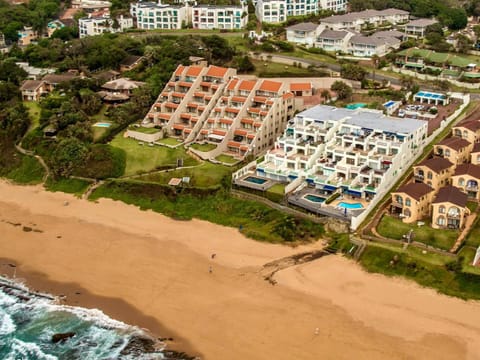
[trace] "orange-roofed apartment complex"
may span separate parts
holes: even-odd
[[[184,66],[180,65],[142,122],[143,126],[160,126],[168,136],[178,138],[180,143],[207,143],[212,145],[202,151],[194,147],[190,149],[203,159],[213,159],[224,153],[240,160],[248,154],[257,155],[272,146],[275,140],[284,130],[288,119],[294,114],[294,100],[286,85],[281,82],[260,79],[252,80],[237,79],[235,69],[215,66]]]

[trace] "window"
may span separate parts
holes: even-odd
[[[465,181],[464,178],[459,178],[458,182],[459,186],[463,186],[465,185]]]
[[[446,210],[445,205],[444,207],[443,205],[439,207],[439,213],[444,214]]]
[[[450,150],[446,149],[448,150],[445,150],[445,156],[448,157],[450,156]]]
[[[443,216],[439,216],[441,217],[438,217],[437,222],[438,225],[443,226],[445,225],[445,218]]]
[[[405,217],[407,217],[407,218],[411,217],[411,211],[408,209],[407,208],[404,212]]]
[[[402,204],[403,204],[403,199],[402,197],[397,195],[395,200],[396,200],[397,203]]]
[[[431,171],[428,171],[427,176],[428,179],[432,179],[433,177],[433,175]]]
[[[411,206],[411,200],[408,198],[406,198],[405,205],[407,206]]]
[[[458,217],[460,213],[460,212],[459,208],[455,207],[450,207],[448,210],[448,216],[454,217]]]

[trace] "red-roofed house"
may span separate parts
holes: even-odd
[[[470,120],[466,121],[463,121],[456,125],[452,127],[452,135],[456,137],[462,138],[467,140],[471,143],[479,142],[480,138],[480,120]]]
[[[451,179],[452,181],[452,185],[460,189],[467,194],[469,198],[480,200],[479,183],[480,185],[480,165],[470,164],[462,164],[458,165]]]
[[[269,80],[263,80],[258,90],[257,91],[257,95],[262,96],[273,96],[282,95],[278,93],[282,87],[283,83]]]
[[[312,83],[308,82],[309,83],[291,83],[290,86],[290,91],[296,96],[309,96],[313,95],[313,88]]]
[[[444,228],[456,229],[463,228],[467,216],[471,213],[467,206],[467,195],[454,186],[446,186],[448,187],[441,188],[432,204],[432,227],[437,229]]]
[[[423,183],[408,183],[397,189],[397,191],[391,193],[392,200],[391,213],[400,217],[404,223],[411,223],[420,220],[424,217],[429,215],[430,205],[435,193],[433,188]]]
[[[461,164],[467,162],[470,158],[470,154],[474,144],[465,139],[457,137],[451,137],[443,140],[437,144],[434,145],[434,155],[443,157],[447,159],[454,164]]]

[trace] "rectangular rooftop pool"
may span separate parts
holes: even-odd
[[[245,178],[244,181],[250,182],[255,184],[259,184],[259,185],[263,184],[268,181],[265,179],[260,178],[252,176],[249,176]]]

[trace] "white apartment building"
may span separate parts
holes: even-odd
[[[130,13],[132,17],[136,18],[137,28],[146,29],[181,29],[183,24],[187,24],[189,18],[187,8],[186,6],[181,6],[164,4],[152,2],[139,2],[130,4]]]
[[[327,10],[331,10],[335,12],[345,11],[347,10],[348,0],[319,0],[319,9]]]
[[[248,22],[248,11],[246,3],[242,1],[242,5],[238,6],[195,5],[192,9],[192,15],[191,20],[194,29],[227,29],[231,30],[244,28]]]
[[[258,0],[256,4],[256,13],[257,19],[262,22],[273,23],[281,23],[286,21],[287,17],[287,0]]]
[[[405,32],[406,36],[413,37],[420,37],[420,38],[424,37],[427,27],[434,24],[439,22],[433,19],[417,19],[412,21],[411,21],[405,25]]]
[[[122,32],[125,30],[133,27],[133,19],[129,17],[124,17],[123,15],[115,19],[112,19],[108,17],[97,17],[83,18],[79,19],[79,37],[82,38],[87,36],[91,36],[98,35],[105,33],[111,33]]]
[[[381,57],[385,55],[391,51],[399,48],[402,41],[397,38],[388,36],[382,37],[376,36],[375,34],[371,36],[355,35],[351,37],[348,44],[348,48],[347,52],[354,56],[361,57],[370,57],[376,55]]]
[[[286,2],[287,16],[299,16],[311,14],[317,14],[319,9],[319,0],[287,0]]]
[[[339,191],[363,198],[371,199],[376,196],[381,196],[388,190],[385,186],[404,171],[408,163],[422,146],[427,134],[427,122],[413,119],[403,119],[385,116],[382,112],[362,109],[352,110],[319,105],[298,114],[289,122],[283,135],[275,142],[275,148],[267,153],[264,161],[256,165],[256,174],[262,177],[283,182],[290,182],[301,177],[307,185],[328,193]]]
[[[177,137],[180,141],[188,143],[196,142],[213,144],[215,149],[205,152],[191,148],[197,155],[205,159],[212,159],[221,154],[228,154],[240,160],[249,154],[256,155],[272,147],[275,140],[283,131],[288,120],[294,113],[294,98],[286,83],[261,79],[241,80],[237,78],[235,69],[212,66],[180,66],[176,70],[143,121],[143,127],[155,125],[172,137]]]
[[[340,52],[347,53],[350,39],[354,36],[354,33],[347,31],[339,31],[324,29],[318,36],[315,41],[315,47],[323,49],[327,51],[334,52]]]
[[[369,26],[376,27],[387,24],[391,24],[393,25],[407,22],[409,18],[409,13],[406,11],[392,8],[379,11],[375,10],[364,10],[366,11],[348,13],[343,15],[335,15],[320,20],[320,24],[324,25],[328,28],[334,30],[346,30],[359,32],[364,28]]]
[[[286,28],[286,35],[287,41],[295,43],[304,45],[308,47],[312,47],[315,43],[318,35],[319,30],[321,27],[317,24],[312,23],[308,22],[306,23],[300,23]]]

